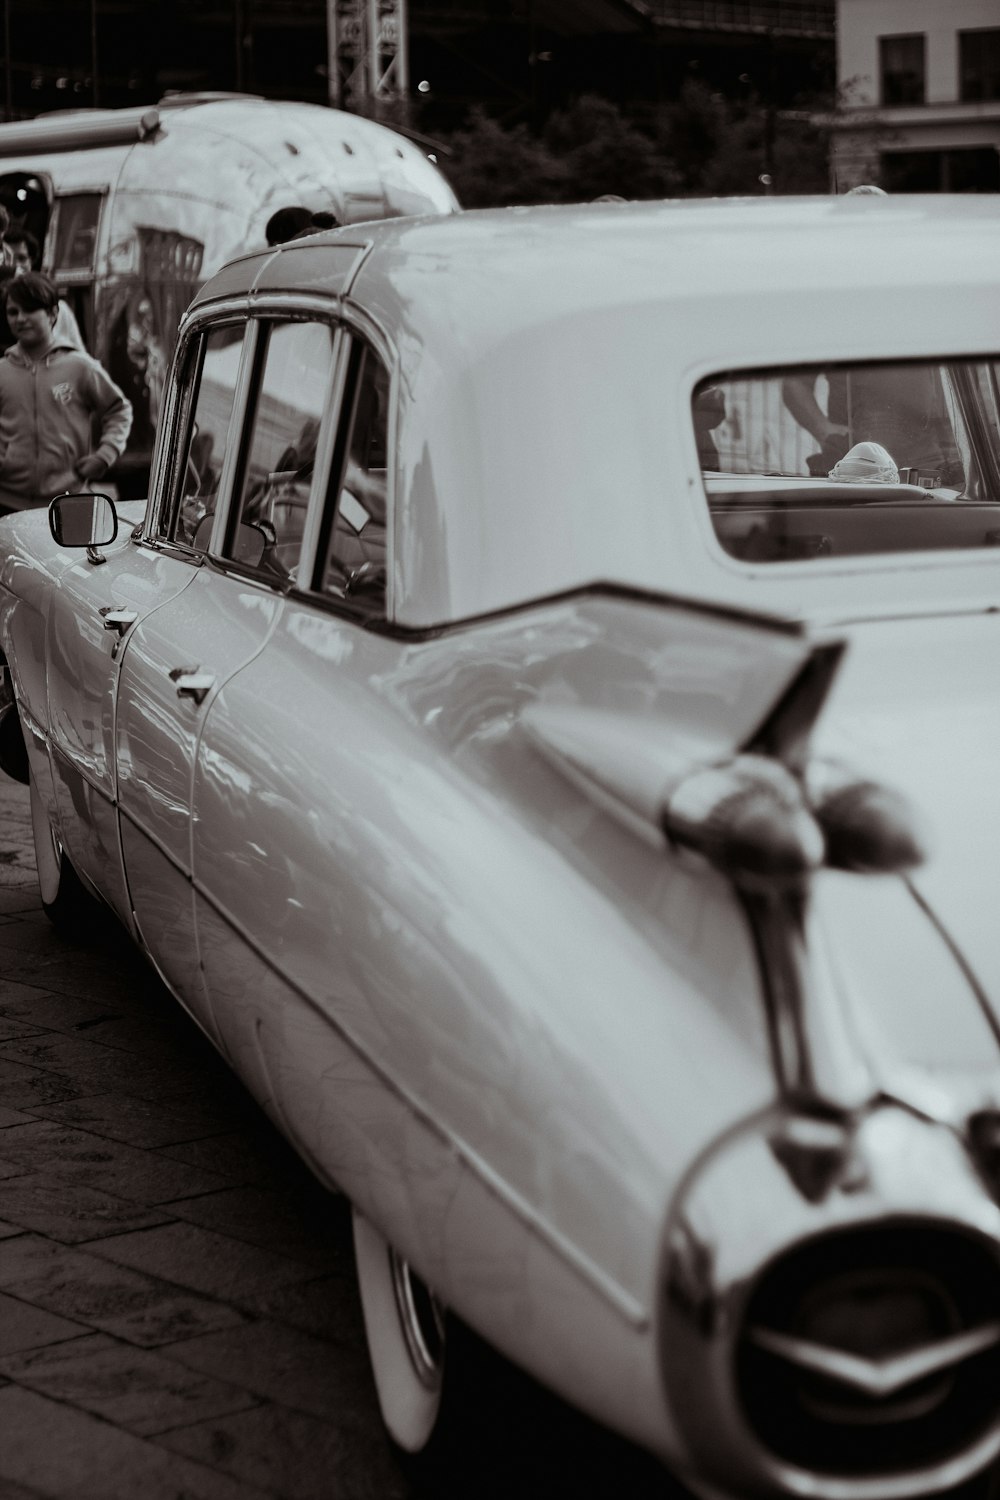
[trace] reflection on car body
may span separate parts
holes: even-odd
[[[995,920],[1000,818],[1000,554],[996,204],[985,200],[834,199],[513,210],[362,226],[226,266],[188,310],[167,384],[150,500],[97,560],[56,544],[37,515],[0,525],[0,636],[15,693],[0,727],[0,765],[29,779],[42,901],[69,926],[98,894],[322,1180],[349,1195],[372,1366],[390,1435],[410,1455],[426,1453],[463,1386],[452,1331],[460,1319],[553,1388],[714,1495],[906,1500],[974,1480],[1000,1454],[1000,953]],[[890,425],[840,423],[843,453],[811,466],[819,441],[788,408],[787,381],[807,381],[819,406],[841,373],[849,384],[899,366],[930,391],[947,473],[900,449]],[[81,499],[60,498],[52,523],[81,542]]]

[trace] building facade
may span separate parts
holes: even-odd
[[[431,131],[459,128],[477,104],[505,125],[541,126],[550,113],[585,93],[596,93],[632,110],[676,99],[689,78],[731,100],[758,98],[764,108],[785,109],[833,91],[835,0],[13,0],[11,0],[4,0],[3,116],[10,121],[66,108],[113,107],[156,102],[165,92],[234,91],[325,104],[335,96],[345,107],[367,112],[369,103],[357,86],[361,65],[356,33],[358,16],[404,17],[409,99],[403,101],[412,126]],[[402,72],[398,62],[384,92],[399,88]],[[380,59],[382,73],[401,39]],[[331,14],[340,45],[331,47]]]
[[[891,192],[961,192],[1000,191],[1000,3],[996,0],[837,0],[837,60],[839,107],[834,121],[832,160],[833,186],[840,191],[862,182],[876,183]]]

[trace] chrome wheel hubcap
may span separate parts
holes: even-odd
[[[411,1269],[405,1260],[390,1248],[389,1252],[393,1284],[401,1326],[413,1368],[420,1382],[429,1389],[439,1388],[443,1378],[445,1347],[445,1326],[442,1308],[432,1292]]]

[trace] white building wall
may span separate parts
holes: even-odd
[[[960,102],[958,31],[1000,27],[1000,0],[837,0],[837,56],[840,105],[831,163],[832,187],[841,191],[853,182],[877,180],[881,152],[887,150],[945,150],[972,147],[1000,147],[1000,101]],[[879,38],[892,35],[925,35],[926,96],[924,105],[883,107],[881,103]]]
[[[959,100],[958,30],[1000,27],[1000,0],[839,0],[837,11],[837,59],[839,84],[851,91],[844,104],[873,107],[880,105],[879,64],[879,38],[883,36],[924,34],[926,38],[927,104],[954,102]]]

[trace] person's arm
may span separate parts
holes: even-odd
[[[848,430],[844,425],[832,422],[819,406],[815,396],[815,378],[807,376],[791,376],[782,381],[782,394],[785,405],[798,424],[807,430],[822,447],[832,435],[846,435]]]
[[[110,378],[98,362],[90,359],[88,396],[91,409],[100,420],[100,439],[93,452],[84,456],[76,466],[77,473],[86,480],[102,478],[124,450],[132,424],[132,407],[120,389]]]
[[[365,507],[373,520],[380,524],[385,524],[387,495],[386,478],[384,474],[374,474],[361,468],[353,459],[349,458],[343,482],[343,488],[352,492]]]

